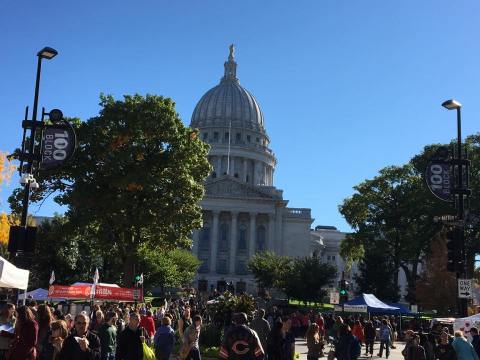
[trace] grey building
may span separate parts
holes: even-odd
[[[283,191],[274,187],[274,172],[278,161],[270,147],[270,140],[267,134],[263,113],[255,97],[239,83],[236,72],[237,64],[234,59],[234,49],[231,45],[229,58],[224,64],[224,74],[219,84],[206,92],[195,107],[191,121],[191,127],[199,129],[201,139],[211,145],[208,159],[214,169],[206,183],[206,194],[201,203],[203,211],[203,228],[193,233],[193,251],[202,262],[196,281],[197,288],[204,291],[213,288],[224,289],[227,282],[232,282],[237,291],[256,292],[256,284],[247,269],[248,260],[257,252],[269,250],[281,255],[298,256],[309,256],[312,251],[312,238],[310,227],[313,221],[309,208],[291,208],[287,206],[288,200],[283,199]]]

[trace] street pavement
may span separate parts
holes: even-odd
[[[307,351],[306,340],[303,338],[297,338],[295,345],[295,351],[300,354],[300,360],[307,360]],[[395,342],[396,349],[390,349],[390,353],[389,360],[402,360],[404,359],[401,353],[406,343],[403,342]],[[358,359],[365,360],[380,360],[381,358],[377,356],[379,350],[380,344],[379,342],[375,342],[374,347],[374,352],[372,357],[364,355],[366,347],[362,346],[362,351],[361,355]],[[325,350],[324,348],[325,357],[319,359],[323,360],[327,360],[327,355],[330,349],[330,345],[326,345]],[[385,351],[382,358],[385,359]]]

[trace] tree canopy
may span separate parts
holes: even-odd
[[[326,294],[323,288],[330,285],[336,274],[336,269],[332,266],[328,264],[322,263],[320,258],[316,256],[301,258],[293,258],[285,256],[280,256],[270,252],[261,252],[254,255],[249,262],[248,266],[259,286],[268,289],[274,288],[283,292],[289,297],[306,302],[310,301],[317,302],[321,302]]]
[[[398,272],[400,268],[404,271],[408,284],[408,300],[415,302],[416,292],[416,283],[419,277],[419,268],[431,251],[432,239],[444,228],[444,224],[434,221],[435,216],[457,213],[452,203],[442,202],[431,194],[426,185],[423,176],[428,162],[441,144],[426,146],[422,152],[411,159],[407,164],[400,166],[392,166],[381,169],[373,179],[366,180],[354,187],[355,192],[339,206],[339,210],[354,230],[348,235],[341,245],[341,256],[351,261],[360,260],[360,273],[358,279],[359,291],[374,291],[378,294],[382,292],[387,299],[396,300],[398,296]],[[478,174],[480,162],[480,137],[476,135],[466,138],[466,145],[472,164],[470,171],[470,186],[473,194],[470,200],[470,211],[478,214],[480,204],[478,195],[479,185]],[[474,255],[478,250],[478,244],[474,240],[478,235],[478,223],[467,227],[467,236],[468,254],[472,265]],[[379,268],[388,269],[383,275],[378,272]]]
[[[99,115],[84,122],[75,121],[78,143],[78,148],[70,162],[61,168],[49,171],[41,171],[37,179],[41,187],[32,194],[32,201],[40,201],[53,194],[57,203],[66,206],[69,227],[79,233],[93,235],[101,251],[108,251],[110,256],[118,258],[123,268],[119,271],[126,285],[131,285],[140,245],[147,244],[153,248],[162,247],[161,249],[188,248],[192,245],[189,237],[194,228],[200,228],[202,220],[199,203],[204,193],[203,183],[211,169],[207,160],[208,146],[199,139],[198,131],[184,126],[175,110],[175,104],[171,99],[152,95],[143,96],[137,95],[125,96],[123,101],[101,95]],[[13,210],[19,211],[22,189],[17,189],[10,199]]]

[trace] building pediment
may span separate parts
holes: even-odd
[[[267,187],[263,190],[262,187],[249,185],[241,182],[235,178],[224,176],[224,177],[211,181],[207,182],[205,186],[207,197],[221,197],[245,199],[264,199],[279,200],[281,197],[276,189],[271,187]]]

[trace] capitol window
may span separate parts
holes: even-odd
[[[198,270],[199,273],[208,273],[209,271],[209,262],[208,258],[200,258],[198,259],[202,262]]]
[[[227,141],[229,140],[229,132],[225,132],[224,136],[224,140]]]
[[[222,252],[227,252],[228,250],[228,226],[226,223],[222,223],[220,226],[218,250]]]
[[[239,228],[238,239],[238,251],[246,251],[247,247],[247,228],[246,226],[242,224]]]
[[[236,141],[237,143],[241,141],[241,133],[236,133]]]
[[[264,225],[261,225],[257,227],[256,241],[257,239],[256,247],[256,251],[258,252],[265,251],[266,249],[266,230]]]
[[[214,132],[213,135],[213,140],[214,142],[218,142],[219,137],[219,133],[218,132]]]
[[[216,272],[219,274],[226,274],[227,272],[227,260],[225,259],[218,259],[217,262],[217,267]]]
[[[206,141],[208,140],[208,133],[203,133],[203,140]]]
[[[251,141],[251,137],[252,136],[248,135],[247,135],[246,139],[247,137],[247,142],[250,143]]]
[[[199,249],[202,250],[209,250],[210,246],[210,229],[209,227],[205,227],[201,229],[199,239]]]

